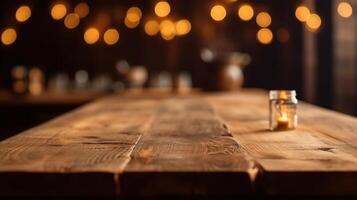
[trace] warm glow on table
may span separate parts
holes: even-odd
[[[277,120],[277,129],[287,129],[289,126],[289,119],[286,113],[282,113],[282,114]]]

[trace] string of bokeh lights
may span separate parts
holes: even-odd
[[[125,26],[130,29],[137,28],[141,21],[146,21],[143,24],[143,29],[148,36],[155,36],[160,34],[163,40],[171,40],[179,36],[183,36],[189,33],[192,27],[191,22],[187,19],[172,20],[170,3],[166,1],[158,1],[153,7],[154,17],[147,17],[147,20],[142,20],[142,12],[140,8],[135,6],[127,9],[124,21]],[[254,17],[259,29],[256,34],[257,41],[265,45],[269,44],[274,40],[274,35],[271,29],[269,28],[272,23],[272,16],[266,11],[256,13],[253,4],[244,3],[237,7],[237,14],[240,19],[245,22],[252,21]],[[78,3],[74,8],[72,13],[69,6],[62,2],[56,2],[50,8],[50,15],[56,21],[63,20],[64,26],[69,29],[76,29],[82,20],[90,14],[90,6],[85,2]],[[113,45],[117,44],[120,38],[120,34],[118,29],[114,27],[110,27],[101,33],[98,27],[92,26],[84,30],[83,39],[87,44],[92,45],[97,43],[102,36],[104,42],[108,45]],[[299,5],[295,11],[295,18],[299,21],[311,32],[317,32],[321,28],[322,22],[321,17],[306,5]],[[16,40],[18,36],[17,30],[13,27],[5,27],[1,33],[1,43],[5,46],[12,45]],[[213,21],[220,22],[226,18],[227,12],[224,4],[215,4],[210,9],[209,14]],[[15,11],[15,19],[21,24],[29,20],[31,16],[31,9],[29,5],[22,5]],[[353,8],[349,2],[343,0],[338,3],[336,10],[339,15],[343,18],[348,18],[352,16],[353,12]],[[276,32],[283,34],[285,39],[279,41],[287,41],[290,33],[285,29],[280,29]]]

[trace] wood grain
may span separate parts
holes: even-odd
[[[121,180],[124,195],[142,195],[146,196],[159,195],[177,195],[181,196],[202,195],[252,195],[254,191],[253,186],[250,180],[250,172],[254,172],[254,165],[247,159],[237,143],[230,134],[223,122],[217,117],[212,108],[206,101],[201,98],[196,97],[194,98],[176,98],[163,101],[157,112],[153,121],[136,146],[131,156],[132,158],[125,170]]]
[[[13,196],[72,196],[128,197],[167,196],[235,196],[239,195],[256,196],[296,196],[357,195],[357,119],[300,102],[298,107],[299,125],[295,131],[275,132],[268,131],[268,108],[267,93],[257,90],[250,90],[237,93],[175,95],[167,92],[145,91],[133,91],[101,99],[39,126],[0,142],[0,197]]]
[[[59,196],[74,195],[97,195],[112,196],[118,193],[118,174],[122,172],[130,157],[131,152],[153,115],[157,101],[141,99],[134,102],[130,99],[107,98],[89,105],[37,127],[1,142],[0,147],[0,195],[4,196],[21,195]]]
[[[268,130],[268,98],[266,93],[251,93],[224,95],[214,95],[207,98],[211,104],[228,125],[234,137],[243,148],[261,169],[257,181],[260,181],[262,192],[267,195],[357,195],[357,160],[356,137],[357,119],[318,108],[301,102],[298,109],[299,113],[299,128],[293,131],[279,132],[272,132]]]

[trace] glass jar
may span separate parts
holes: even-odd
[[[269,122],[270,130],[276,131],[277,130],[291,130],[296,128],[298,119],[297,114],[297,107],[298,101],[296,98],[296,91],[294,90],[273,90],[269,92],[269,97],[270,117]]]

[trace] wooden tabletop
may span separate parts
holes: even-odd
[[[299,125],[295,131],[275,132],[268,131],[268,99],[266,92],[255,90],[247,90],[234,93],[177,95],[153,92],[128,93],[103,98],[39,126],[0,142],[0,196],[153,196],[157,195],[182,196],[192,195],[203,196],[229,196],[242,195],[246,196],[357,195],[357,119],[300,102],[298,107]]]

